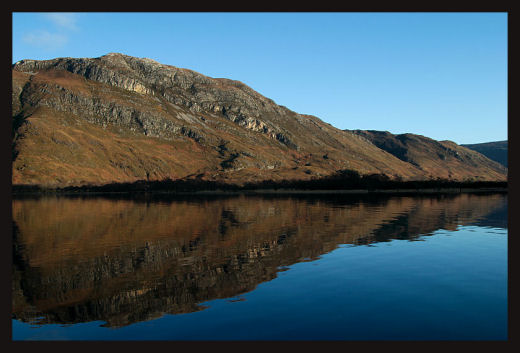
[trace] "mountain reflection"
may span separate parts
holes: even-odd
[[[26,322],[51,323],[74,323],[101,320],[114,327],[157,318],[165,314],[188,313],[204,309],[199,303],[219,298],[229,298],[252,290],[260,283],[274,279],[283,268],[298,262],[312,260],[344,244],[367,244],[398,239],[416,240],[439,229],[455,230],[458,225],[481,225],[503,227],[503,221],[494,222],[492,215],[507,209],[507,195],[499,194],[488,195],[462,194],[407,197],[330,196],[324,197],[169,197],[114,198],[74,197],[17,198],[13,200],[13,318]]]

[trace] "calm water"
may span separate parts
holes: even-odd
[[[170,197],[160,196],[133,198],[73,197],[15,198],[13,202],[13,305],[12,338],[16,340],[506,340],[507,334],[507,194],[463,194],[459,195],[365,197],[360,196],[268,197],[235,196],[231,197]]]

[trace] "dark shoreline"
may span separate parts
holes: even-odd
[[[255,195],[347,195],[390,194],[394,195],[403,194],[409,195],[434,194],[486,193],[508,193],[508,187],[488,187],[482,188],[463,187],[459,188],[421,188],[413,189],[409,188],[403,189],[356,189],[318,190],[292,189],[264,189],[242,190],[186,190],[182,191],[172,190],[135,190],[113,191],[99,191],[77,190],[73,191],[44,189],[39,190],[25,191],[13,190],[12,196],[34,195],[39,196],[52,195],[59,196],[76,195],[80,196],[85,195],[117,195],[140,194],[171,195],[206,195],[210,196]]]
[[[414,180],[405,181],[397,179],[390,179],[386,174],[378,174],[362,175],[352,170],[341,170],[330,176],[307,180],[284,180],[278,181],[266,180],[258,182],[249,182],[240,185],[222,182],[204,180],[196,178],[153,180],[141,180],[130,183],[114,183],[102,185],[92,185],[57,187],[53,188],[36,185],[12,185],[12,194],[91,194],[120,193],[161,193],[178,194],[182,193],[195,194],[349,194],[398,193],[450,193],[473,192],[507,192],[508,186],[507,181],[485,181],[471,180],[459,181],[442,179]]]

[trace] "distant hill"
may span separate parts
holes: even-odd
[[[405,180],[420,180],[449,176],[453,179],[506,180],[506,168],[475,152],[452,143],[445,146],[429,139],[427,144],[413,144],[413,136],[399,142],[410,147],[407,158],[387,151],[360,134],[336,128],[314,116],[298,114],[262,95],[241,82],[222,78],[212,78],[190,70],[162,64],[146,58],[137,58],[117,53],[111,53],[98,58],[60,58],[49,60],[21,60],[12,66],[12,119],[13,124],[12,185],[29,184],[47,187],[58,187],[133,182],[140,180],[191,179],[238,184],[268,180],[307,180],[334,174],[340,170],[353,170],[362,175],[378,173]]]
[[[495,161],[507,167],[508,165],[508,141],[507,140],[503,141],[491,142],[486,143],[472,144],[466,144],[460,145],[465,147],[476,151]]]
[[[351,132],[363,137],[370,141],[376,146],[401,160],[411,164],[433,178],[439,177],[445,179],[458,179],[461,174],[469,175],[469,179],[480,179],[480,173],[484,168],[489,169],[505,169],[502,165],[473,150],[467,148],[450,141],[439,141],[420,135],[408,133],[395,135],[387,131],[365,130],[352,130]]]

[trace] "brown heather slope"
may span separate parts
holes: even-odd
[[[401,134],[395,135],[385,131],[363,130],[353,130],[352,132],[367,139],[375,145],[398,158],[415,166],[426,174],[431,178],[456,179],[465,178],[475,180],[482,180],[488,178],[499,180],[507,173],[507,169],[499,163],[490,159],[479,153],[470,149],[459,145],[451,141],[437,141],[424,136],[413,134]],[[486,171],[485,175],[482,171]]]
[[[424,170],[381,149],[359,134],[335,128],[313,116],[297,114],[263,96],[238,81],[211,78],[189,70],[161,64],[149,59],[141,59],[114,53],[97,58],[61,58],[43,61],[23,60],[13,65],[12,74],[13,146],[13,184],[33,184],[48,187],[156,180],[193,177],[239,184],[252,181],[313,178],[333,174],[336,170],[351,169],[363,174],[380,173],[405,179],[428,179],[432,170]],[[506,172],[483,157],[475,160],[475,168],[456,168],[451,171],[452,178],[461,180],[476,176],[484,180],[505,180]],[[446,175],[447,164],[433,171],[433,177]]]

